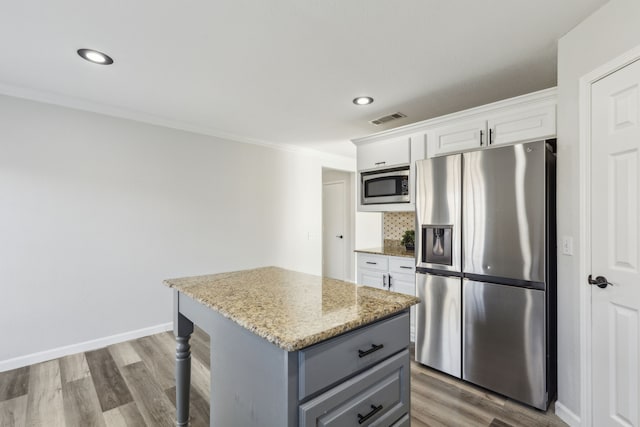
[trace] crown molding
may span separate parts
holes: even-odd
[[[331,161],[354,161],[354,158],[290,144],[279,143],[258,139],[245,137],[204,126],[183,121],[174,120],[163,117],[111,106],[80,98],[72,97],[56,93],[6,84],[0,82],[0,95],[4,95],[73,109],[88,112],[114,117],[197,134],[214,137],[229,141],[261,146],[287,152],[305,154]]]

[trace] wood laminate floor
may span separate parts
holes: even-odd
[[[175,346],[173,335],[167,332],[10,371],[0,373],[0,427],[29,426],[55,427],[60,426],[174,426],[175,412],[174,350]],[[534,410],[479,388],[466,384],[416,363],[412,361],[412,426],[489,426],[493,427],[542,426],[566,426],[554,413],[552,408],[546,413]],[[196,330],[191,340],[192,352],[191,426],[209,426],[209,339],[204,332]]]

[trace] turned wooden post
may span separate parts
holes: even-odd
[[[175,295],[174,332],[176,339],[176,426],[189,426],[189,420],[190,388],[191,378],[191,354],[189,340],[194,328],[193,322],[188,319],[179,313],[178,294],[176,291]]]

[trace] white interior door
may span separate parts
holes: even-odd
[[[323,184],[323,276],[337,279],[344,280],[345,276],[345,182],[330,183]]]
[[[640,360],[640,259],[639,255],[640,231],[640,176],[638,172],[640,152],[640,60],[592,84],[591,121],[592,125],[591,180],[591,262],[593,276],[602,276],[613,285],[602,288],[592,285],[592,401],[594,426],[639,426],[640,418],[639,370]]]

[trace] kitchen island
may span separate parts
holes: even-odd
[[[195,323],[211,336],[210,426],[254,426],[367,425],[402,426],[409,425],[410,398],[409,345],[409,308],[420,300],[414,297],[273,267],[265,267],[251,270],[167,280],[163,282],[174,289],[174,330],[176,337],[176,390],[177,426],[189,425],[190,352],[189,339]]]

